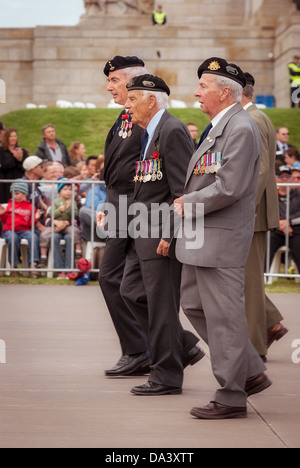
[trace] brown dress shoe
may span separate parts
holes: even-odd
[[[227,406],[220,404],[216,402],[210,402],[207,406],[199,408],[193,408],[190,413],[192,415],[199,419],[214,420],[241,418],[247,418],[247,407],[235,407]]]
[[[247,393],[248,397],[255,394],[259,393],[270,387],[272,383],[264,373],[262,373],[247,379],[245,389],[246,394]]]
[[[289,332],[288,331],[281,323],[279,323],[272,327],[273,328],[268,329],[268,340],[267,344],[268,348],[272,345],[274,341],[278,341]]]

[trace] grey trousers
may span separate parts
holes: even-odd
[[[266,370],[265,366],[248,338],[248,329],[245,308],[244,281],[245,272],[244,268],[208,268],[183,265],[181,299],[184,312],[202,339],[209,345],[213,372],[220,386],[212,400],[224,405],[241,407],[246,405],[247,395],[245,391],[246,379],[254,376]]]

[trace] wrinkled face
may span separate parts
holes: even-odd
[[[199,82],[199,86],[195,93],[195,97],[197,97],[201,106],[203,113],[207,114],[211,119],[215,117],[221,110],[222,98],[224,92],[226,88],[222,89],[217,83],[216,76],[212,74],[204,73],[201,78]]]
[[[124,105],[127,99],[127,96],[128,92],[126,86],[128,82],[125,71],[123,70],[117,70],[117,71],[109,73],[107,91],[110,92],[116,104]]]
[[[143,91],[139,90],[133,90],[128,92],[128,98],[125,104],[125,108],[129,110],[128,111],[134,124],[138,124],[142,128],[146,129],[152,117],[151,111],[156,101],[155,96],[151,95],[144,97],[143,95]]]

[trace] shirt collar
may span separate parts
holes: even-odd
[[[211,122],[213,127],[215,127],[219,122],[225,115],[228,111],[236,105],[236,103],[235,103],[223,110],[213,118]]]

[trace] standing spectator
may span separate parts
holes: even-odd
[[[277,129],[276,134],[277,143],[276,152],[276,160],[279,160],[283,165],[285,164],[284,157],[285,151],[289,149],[289,148],[293,146],[288,143],[290,134],[288,128],[282,126]]]
[[[165,12],[163,12],[163,8],[160,4],[153,12],[152,17],[153,25],[157,25],[161,26],[166,24],[167,22],[167,17]]]
[[[289,71],[290,75],[291,93],[291,107],[294,108],[296,107],[295,97],[293,94],[296,93],[297,95],[297,89],[300,93],[300,57],[298,56],[294,56],[292,61],[288,66]],[[299,100],[299,95],[296,96]]]
[[[28,258],[31,259],[32,239],[32,204],[27,200],[28,192],[28,184],[21,179],[17,179],[15,183],[11,186],[10,191],[15,191],[14,195],[15,199],[13,207],[13,200],[10,200],[6,209],[0,205],[0,220],[4,223],[2,235],[8,245],[10,262],[11,264],[14,259],[12,267],[16,268],[19,262],[19,249],[22,238],[28,240]],[[34,234],[34,262],[38,263],[39,259],[39,248],[38,237]],[[39,220],[40,213],[35,210],[35,220]],[[14,235],[14,255],[12,255],[12,239]],[[13,230],[13,209],[14,207],[14,232]]]
[[[43,140],[40,144],[35,154],[44,160],[62,163],[65,167],[71,165],[70,157],[67,149],[64,143],[60,140],[56,138],[56,130],[52,124],[46,124],[42,129]]]
[[[24,148],[20,148],[18,144],[18,136],[17,131],[13,128],[8,128],[5,132],[2,141],[2,148],[0,148],[0,169],[2,173],[2,178],[7,180],[12,179],[18,179],[23,177],[24,175],[23,163],[28,156],[28,152]],[[0,203],[7,203],[10,197],[10,184],[0,184]]]
[[[5,131],[5,127],[4,122],[0,121],[0,149],[2,146],[2,139],[4,135]]]
[[[198,136],[199,131],[197,125],[193,123],[189,123],[188,122],[187,127],[190,133],[191,137],[193,141],[195,150],[197,149],[198,144],[198,140],[199,134]]]
[[[285,164],[292,167],[293,168],[300,168],[300,155],[296,147],[290,147],[289,149],[285,151]]]
[[[78,217],[78,209],[77,204],[72,197],[72,185],[68,179],[59,180],[58,190],[59,198],[56,199],[54,203],[54,223],[55,227],[54,244],[54,263],[55,269],[69,269],[72,267],[71,263],[72,241],[72,231],[74,231],[74,242],[76,250],[75,255],[75,260],[79,260],[82,256],[80,238],[80,232],[77,226],[72,226],[72,211],[74,208],[74,218]],[[49,227],[40,235],[41,261],[38,268],[45,268],[47,263],[47,253],[50,243],[52,231],[52,227]],[[65,253],[65,261],[63,258],[60,242],[63,238],[66,242]],[[64,272],[59,274],[58,279],[64,279],[66,276]],[[48,215],[51,217],[51,208]]]
[[[74,142],[70,145],[69,149],[69,153],[72,167],[73,166],[75,166],[79,163],[86,160],[85,159],[86,149],[84,143],[80,142]]]

